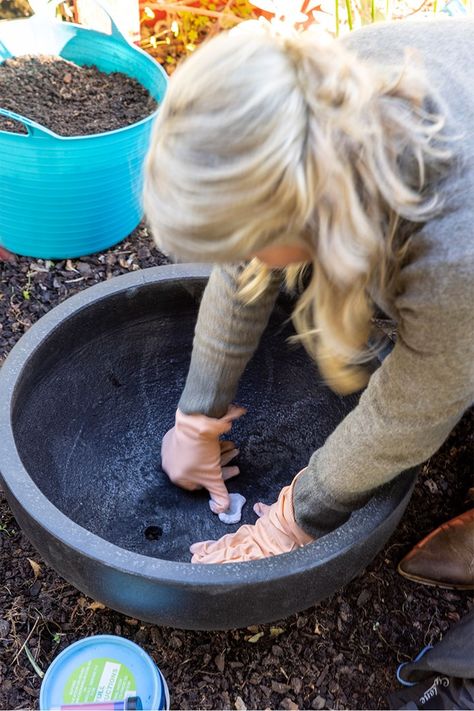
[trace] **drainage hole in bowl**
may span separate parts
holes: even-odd
[[[144,534],[146,539],[152,541],[157,540],[163,535],[163,530],[160,526],[156,525],[150,525],[145,529]]]

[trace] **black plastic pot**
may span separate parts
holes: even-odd
[[[188,493],[171,485],[160,469],[160,439],[171,425],[187,372],[198,305],[208,274],[207,266],[184,265],[153,268],[117,278],[85,290],[56,307],[29,330],[12,351],[0,372],[0,417],[1,471],[7,498],[20,526],[47,562],[84,593],[128,615],[150,622],[191,629],[224,629],[280,619],[333,593],[363,570],[394,530],[409,500],[416,474],[411,470],[396,479],[337,531],[291,554],[248,563],[217,565],[190,565],[188,547],[193,541],[219,537],[238,528],[222,524],[209,510],[206,493]],[[237,400],[250,411],[233,429],[233,438],[241,445],[241,475],[231,482],[229,489],[243,493],[248,499],[242,522],[254,522],[252,504],[260,499],[270,504],[355,404],[358,397],[340,398],[321,383],[315,367],[302,349],[288,344],[290,304],[282,295],[257,352],[243,376]]]

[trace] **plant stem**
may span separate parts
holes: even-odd
[[[340,28],[339,6],[339,0],[335,0],[335,31],[336,37],[339,36]]]
[[[346,0],[347,17],[349,28],[351,31],[353,28],[353,21],[351,4],[350,0]]]

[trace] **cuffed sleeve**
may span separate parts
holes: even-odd
[[[314,453],[304,474],[297,483],[294,497],[295,517],[298,524],[312,536],[326,532],[346,521],[351,510],[364,504],[375,489],[405,470],[426,460],[440,447],[464,412],[473,403],[474,383],[474,256],[471,250],[449,264],[449,253],[436,255],[434,260],[424,248],[423,235],[417,236],[419,256],[402,272],[400,296],[394,300],[398,317],[398,340],[392,352],[373,375],[357,406],[336,429],[321,448]]]

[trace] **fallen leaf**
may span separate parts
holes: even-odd
[[[280,635],[285,631],[283,628],[279,627],[271,627],[270,630],[270,636],[272,637],[276,637]]]
[[[36,580],[41,573],[41,568],[40,564],[33,560],[29,558],[27,559],[30,564],[33,571],[35,580]]]
[[[299,708],[298,704],[297,704],[289,698],[284,698],[280,705],[282,709],[284,709],[288,711],[295,711]]]
[[[295,694],[299,694],[300,693],[303,686],[303,683],[301,679],[297,677],[293,677],[291,680],[291,687]]]
[[[33,668],[38,676],[38,677],[42,679],[44,677],[44,673],[37,663],[32,654],[27,644],[25,642],[24,649],[24,650]]]
[[[237,697],[234,703],[235,709],[238,711],[247,711],[247,708],[244,702],[240,696],[237,696]]]
[[[105,605],[103,603],[96,601],[94,601],[88,605],[88,609],[97,610],[101,609],[105,609]]]
[[[78,273],[78,270],[74,267],[71,259],[68,259],[66,262],[66,270],[69,271],[73,271],[77,273]]]
[[[258,633],[244,639],[247,641],[251,643],[255,643],[265,634],[262,632],[258,632]]]
[[[274,681],[271,682],[271,687],[274,692],[281,694],[287,693],[290,689],[290,686],[286,684],[280,682]]]
[[[224,672],[225,666],[225,658],[223,654],[220,654],[215,657],[214,662],[217,668],[221,673]]]

